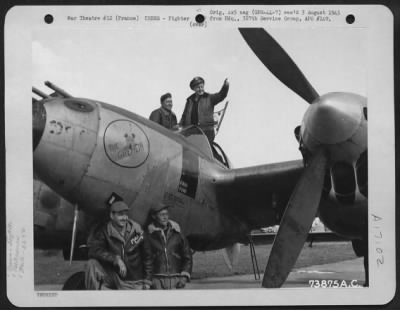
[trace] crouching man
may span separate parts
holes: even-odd
[[[152,278],[152,289],[170,289],[183,288],[190,279],[190,275],[192,266],[192,255],[189,245],[180,228],[176,222],[169,220],[168,205],[162,204],[151,210],[152,223],[148,227],[144,240],[144,247],[146,252],[146,256],[150,258],[152,274],[148,279]]]
[[[89,259],[85,273],[85,281],[86,289],[90,290],[107,289],[149,289],[151,282],[144,280],[146,277],[146,271],[143,244],[143,230],[139,224],[128,218],[128,205],[122,201],[117,201],[112,204],[110,208],[110,221],[95,229],[89,237],[88,242],[88,253]]]

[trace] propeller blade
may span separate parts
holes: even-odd
[[[305,169],[291,196],[284,214],[282,218],[278,232],[275,238],[263,279],[262,286],[268,288],[278,288],[283,284],[296,261],[298,256],[302,249],[318,209],[324,182],[328,160],[325,150],[321,148],[313,157],[309,165]]]
[[[280,45],[262,28],[238,28],[247,43],[256,55],[267,68],[284,84],[310,104],[319,96],[312,86],[295,63]]]

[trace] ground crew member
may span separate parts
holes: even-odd
[[[85,273],[85,282],[86,288],[90,290],[107,289],[149,289],[152,282],[144,280],[146,276],[145,254],[143,247],[143,230],[139,224],[128,218],[128,207],[126,203],[122,201],[117,201],[112,204],[110,208],[110,221],[98,227],[90,235],[88,241],[88,253],[89,259]],[[147,269],[149,269],[149,260],[147,260]]]
[[[162,95],[160,99],[161,103],[161,107],[153,111],[150,116],[149,119],[163,126],[168,129],[177,129],[177,119],[175,114],[172,110],[173,103],[172,102],[172,95],[169,93],[165,93],[167,94]]]
[[[153,289],[170,289],[183,288],[190,277],[192,266],[192,255],[189,245],[180,228],[176,222],[169,220],[168,205],[161,204],[157,207],[152,209],[151,213],[152,221],[145,234],[144,247],[147,255],[150,259],[152,268],[151,276]]]
[[[214,141],[215,136],[214,125],[214,106],[226,98],[229,88],[229,84],[228,79],[225,79],[224,83],[220,91],[214,94],[210,94],[204,91],[204,79],[200,77],[194,77],[190,83],[190,87],[194,92],[187,100],[180,122],[180,126],[196,125],[200,127],[206,135],[210,143]]]

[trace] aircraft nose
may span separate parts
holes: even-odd
[[[33,165],[34,172],[41,181],[48,185],[59,194],[72,201],[76,200],[74,189],[80,183],[90,164],[90,161],[98,141],[99,119],[99,112],[97,104],[86,99],[74,98],[52,98],[48,99],[44,99],[44,104],[39,101],[33,104],[33,138],[34,142]]]
[[[361,96],[349,93],[329,93],[321,97],[311,104],[305,114],[303,122],[304,126],[304,137],[311,139],[318,144],[322,144],[327,145],[340,143],[345,141],[352,137],[360,125],[362,115],[362,104],[359,103],[364,99]]]
[[[32,108],[32,130],[33,146],[33,150],[34,152],[39,143],[43,134],[45,128],[46,120],[46,110],[44,106],[43,101],[33,101]]]

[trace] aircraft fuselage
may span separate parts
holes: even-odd
[[[267,187],[250,198],[244,186],[238,189],[243,191],[232,198],[227,196],[232,193],[231,186],[239,176],[214,159],[207,143],[202,149],[182,135],[168,130],[136,114],[98,101],[76,98],[50,98],[34,103],[33,139],[34,145],[34,173],[57,193],[92,217],[100,219],[108,217],[108,206],[111,199],[122,198],[130,207],[130,216],[141,224],[146,225],[150,208],[162,201],[171,205],[171,217],[180,223],[194,250],[206,250],[226,247],[236,242],[247,242],[246,236],[251,229],[279,224],[280,217],[301,171],[296,168],[299,173],[295,174],[282,192],[271,192]],[[332,113],[332,108],[321,106],[336,98],[321,98],[321,105],[313,104],[305,115],[301,129],[302,141],[311,153],[321,144],[329,144],[332,178],[337,177],[336,162],[346,162],[354,168],[360,155],[366,150],[366,122],[361,119],[363,103],[360,98],[351,95],[350,122],[344,122],[343,132],[330,139],[328,118]],[[354,199],[341,201],[342,192],[329,190],[329,194],[321,203],[321,217],[331,230],[349,237],[359,237],[360,225],[358,220],[366,214],[367,199],[356,188],[351,194]],[[259,196],[267,197],[268,204],[262,209],[256,206]],[[216,189],[222,183],[229,189],[228,195]],[[333,116],[341,112],[334,103]],[[207,139],[202,135],[196,139]]]
[[[243,233],[243,228],[231,215],[221,213],[216,202],[214,186],[216,176],[226,168],[188,142],[185,137],[170,131],[135,114],[106,104],[90,100],[73,98],[69,99],[59,98],[44,102],[45,116],[43,128],[34,151],[34,169],[38,177],[56,192],[69,201],[78,205],[81,210],[101,218],[107,216],[108,202],[114,196],[121,197],[130,207],[130,216],[143,225],[148,221],[148,214],[151,207],[163,201],[171,204],[170,212],[172,217],[181,224],[186,234],[193,237],[193,244],[202,249],[213,243],[212,247],[222,247],[226,244],[233,244]]]

